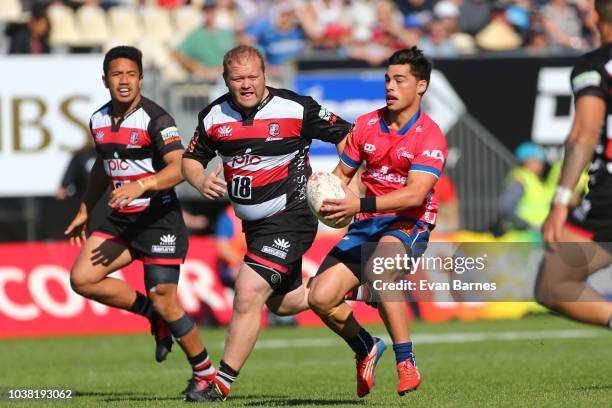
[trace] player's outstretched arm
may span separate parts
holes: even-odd
[[[80,247],[86,239],[86,224],[91,212],[104,193],[108,184],[108,179],[103,167],[103,162],[98,154],[89,176],[87,188],[77,213],[64,232],[66,236],[70,237],[70,244]]]
[[[205,170],[202,164],[197,160],[183,157],[182,162],[182,171],[183,175],[188,182],[206,198],[211,199],[220,199],[226,194],[226,181],[219,177],[223,166],[219,163],[214,171],[208,175],[205,174]]]
[[[568,214],[568,208],[572,193],[583,171],[590,162],[599,136],[606,112],[605,101],[599,97],[589,95],[585,95],[578,98],[576,105],[576,112],[569,136],[565,143],[565,153],[560,176],[550,212],[543,226],[543,236],[544,242],[550,245],[560,241],[562,228]]]

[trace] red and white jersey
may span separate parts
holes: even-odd
[[[389,129],[383,118],[386,107],[358,117],[352,132],[347,141],[341,160],[344,164],[352,168],[357,168],[363,161],[367,166],[360,178],[366,189],[366,196],[377,196],[386,194],[405,186],[409,172],[423,172],[431,174],[438,178],[443,170],[447,154],[447,145],[445,137],[436,123],[420,109],[403,128],[397,131]],[[434,197],[433,188],[420,207],[396,213],[359,214],[359,219],[381,215],[396,215],[422,221],[435,225],[437,214],[437,201]]]
[[[131,182],[153,175],[166,166],[162,156],[171,151],[183,149],[178,130],[172,117],[163,109],[149,99],[142,97],[138,105],[115,124],[112,119],[110,102],[105,105],[93,114],[90,120],[90,128],[96,147],[97,154],[103,159],[104,168],[113,189],[117,188],[123,184]],[[132,201],[128,206],[115,210],[121,213],[132,213],[144,211],[153,205],[165,205],[171,203],[177,204],[178,200],[173,188],[163,191],[147,192],[140,197]]]
[[[183,157],[197,160],[205,166],[217,154],[222,158],[224,175],[228,188],[228,194],[237,216],[246,221],[260,220],[282,212],[295,211],[309,212],[306,201],[306,182],[311,173],[308,151],[313,138],[336,144],[343,140],[350,130],[351,125],[322,107],[310,97],[302,96],[288,90],[269,88],[269,95],[252,112],[245,112],[233,102],[229,94],[225,94],[200,112],[198,119],[198,127]]]

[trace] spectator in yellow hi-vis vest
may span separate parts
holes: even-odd
[[[542,147],[532,142],[523,143],[517,148],[515,156],[518,163],[509,173],[506,179],[505,187],[500,197],[499,210],[499,219],[497,233],[501,235],[509,230],[522,231],[527,233],[524,238],[528,241],[539,240],[539,230],[547,215],[550,207],[551,197],[545,184],[541,178],[545,167],[545,155]]]

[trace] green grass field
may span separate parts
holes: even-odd
[[[554,316],[540,315],[517,321],[455,322],[440,324],[414,323],[413,328],[416,356],[424,381],[418,392],[400,398],[395,392],[396,380],[393,351],[389,348],[377,368],[377,383],[371,394],[363,399],[356,398],[353,357],[349,348],[326,329],[279,328],[262,331],[259,345],[242,371],[225,406],[393,406],[404,405],[412,407],[519,406],[595,406],[612,407],[612,334],[608,331],[574,323]],[[152,338],[145,335],[125,336],[77,337],[0,341],[0,385],[5,395],[8,388],[68,388],[76,390],[77,396],[70,402],[9,402],[4,395],[1,406],[55,406],[86,407],[185,406],[179,394],[190,374],[186,359],[177,347],[163,364],[154,363]],[[206,329],[202,333],[216,364],[220,359],[225,333],[224,329]],[[374,334],[385,335],[383,326],[370,327]]]

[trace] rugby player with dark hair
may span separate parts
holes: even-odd
[[[241,220],[247,243],[247,252],[236,279],[233,312],[223,355],[218,374],[208,388],[188,394],[186,399],[196,401],[224,400],[255,344],[260,326],[261,309],[265,303],[272,312],[281,315],[291,315],[307,309],[307,289],[302,281],[302,257],[311,245],[316,235],[318,222],[306,204],[306,182],[311,173],[308,152],[313,138],[336,144],[340,154],[351,125],[322,107],[310,97],[299,95],[291,91],[266,86],[265,60],[255,47],[239,46],[226,53],[223,62],[223,77],[229,92],[213,102],[199,113],[197,129],[183,157],[182,167],[185,178],[207,199],[221,199],[227,191],[236,214]],[[204,171],[206,166],[218,154],[224,163],[207,175]],[[223,167],[224,179],[218,177]]]
[[[143,79],[141,51],[133,47],[121,46],[111,49],[105,56],[103,66],[103,82],[112,99],[92,115],[89,126],[96,148],[96,159],[91,172],[86,192],[77,214],[65,231],[71,242],[82,248],[71,271],[70,280],[73,290],[83,296],[109,306],[129,311],[149,319],[156,342],[155,358],[159,363],[165,359],[172,346],[172,335],[178,341],[192,367],[192,377],[184,393],[196,390],[202,379],[213,378],[215,371],[194,322],[179,304],[177,297],[180,264],[185,260],[188,244],[187,232],[182,217],[180,205],[173,187],[183,180],[180,169],[183,148],[178,130],[172,117],[158,105],[140,94]],[[134,290],[125,282],[108,275],[138,259],[143,262],[146,295]],[[92,211],[109,184],[112,190],[108,204],[110,213],[103,219],[92,223],[92,234],[87,238],[86,228]]]
[[[385,76],[386,106],[358,117],[334,173],[344,182],[345,198],[324,200],[321,211],[329,214],[325,218],[339,222],[357,216],[345,235],[325,258],[311,284],[309,304],[327,326],[344,339],[355,353],[357,376],[357,396],[364,397],[373,388],[375,368],[386,347],[382,339],[373,337],[357,321],[350,310],[343,309],[345,294],[368,282],[368,271],[372,270],[371,259],[395,256],[400,248],[408,257],[417,258],[423,255],[437,218],[437,201],[434,196],[434,186],[443,170],[447,154],[447,143],[439,127],[421,108],[421,101],[429,85],[432,64],[417,47],[396,51],[389,59]],[[409,329],[409,319],[402,293],[396,301],[386,293],[379,297],[378,310],[393,343],[398,379],[397,391],[399,395],[416,390],[422,381],[416,365]],[[366,189],[366,197],[359,198],[346,188],[363,162],[366,168],[360,178]],[[375,244],[376,248],[369,259],[363,259],[366,270],[362,270],[362,246],[369,243]],[[396,281],[399,271],[389,270],[377,276],[388,283]]]
[[[612,264],[611,241],[612,243],[612,157],[612,95],[612,0],[596,0],[594,13],[601,39],[601,47],[580,57],[571,74],[571,85],[575,100],[575,114],[569,136],[565,143],[565,152],[560,176],[550,212],[543,226],[543,236],[547,249],[536,287],[536,299],[543,305],[572,319],[612,329],[612,303],[586,284],[586,279],[594,273]],[[582,172],[590,162],[588,192],[577,207],[570,212],[569,207],[573,192]]]

